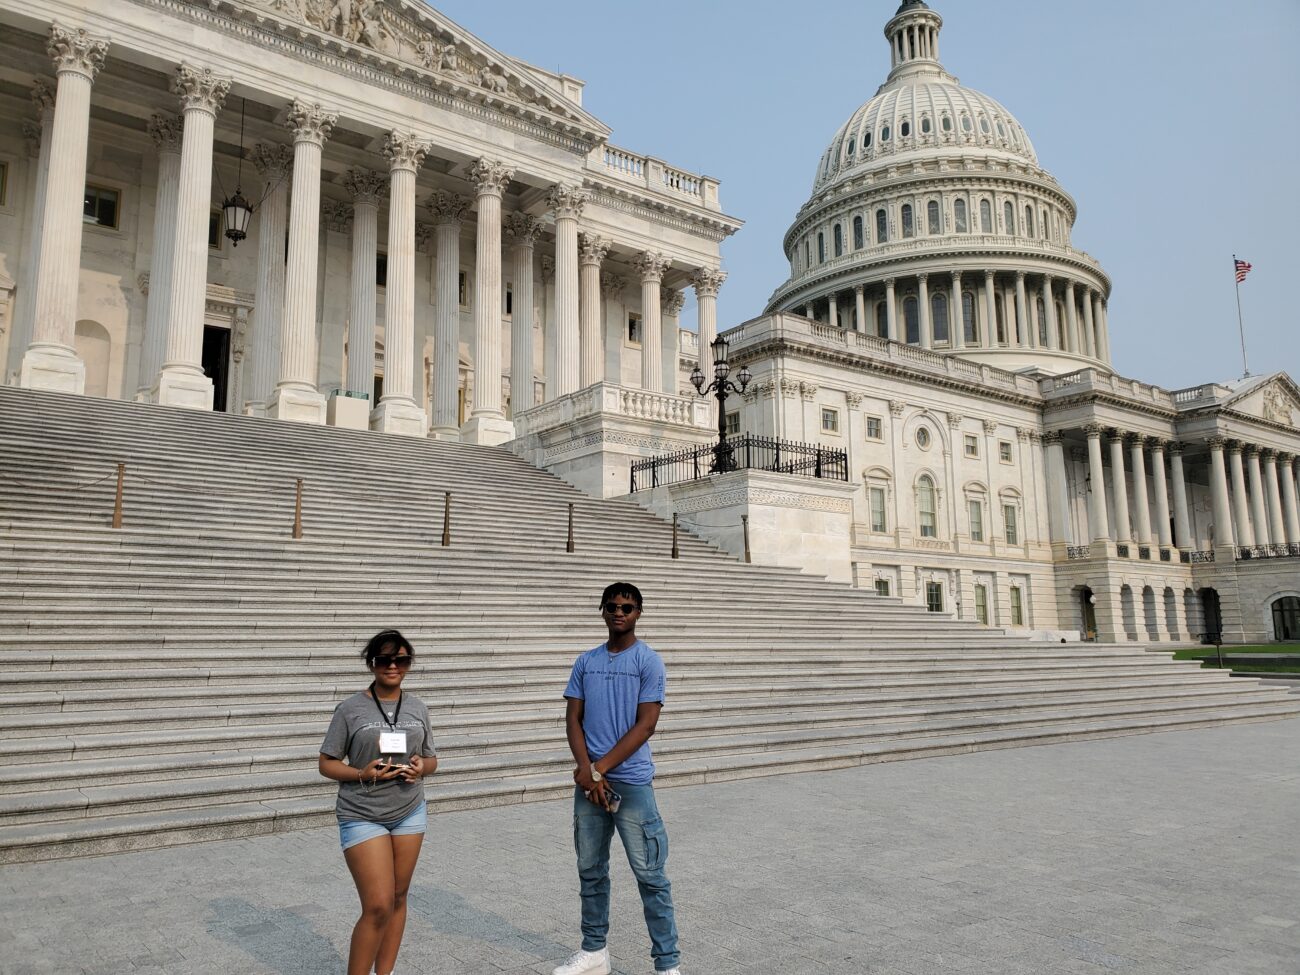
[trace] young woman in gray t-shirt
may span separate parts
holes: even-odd
[[[421,848],[427,820],[423,780],[438,766],[425,704],[400,688],[415,656],[411,644],[396,630],[384,630],[372,638],[362,653],[374,679],[369,688],[339,703],[320,749],[319,768],[322,775],[340,783],[336,808],[345,860],[357,886],[363,913],[353,929],[347,975],[392,975],[406,920],[406,897]]]

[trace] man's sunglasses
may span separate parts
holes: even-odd
[[[621,611],[624,615],[629,615],[639,610],[635,604],[627,603],[606,602],[603,607],[604,612],[612,615]]]
[[[411,655],[392,655],[382,654],[376,655],[373,659],[373,666],[377,669],[385,669],[392,665],[396,665],[399,669],[406,669],[410,667],[413,659]]]

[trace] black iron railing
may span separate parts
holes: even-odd
[[[746,469],[767,471],[821,479],[848,481],[848,463],[846,451],[821,446],[752,435],[728,438],[729,460],[728,470]],[[716,444],[709,444],[632,462],[630,488],[632,492],[709,477],[716,462]]]
[[[1198,551],[1184,551],[1180,552],[1180,562],[1184,564],[1197,564],[1210,563],[1215,561],[1215,554],[1213,550],[1202,550]]]

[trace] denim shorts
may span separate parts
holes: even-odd
[[[427,828],[427,805],[422,799],[415,810],[402,819],[387,823],[379,823],[362,820],[339,820],[340,844],[344,851],[367,840],[386,835],[400,835],[423,834]]]

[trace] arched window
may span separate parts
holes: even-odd
[[[989,234],[993,233],[991,210],[991,204],[989,200],[984,199],[980,201],[980,225],[981,233],[985,234]]]
[[[1009,201],[1004,202],[1004,221],[1005,233],[1009,235],[1016,235],[1016,230],[1015,210],[1013,204]]]
[[[1025,236],[1032,237],[1035,235],[1034,226],[1034,210],[1032,205],[1026,205],[1025,210]]]
[[[909,204],[904,204],[900,210],[902,229],[902,236],[905,238],[912,238],[915,234],[915,229],[913,215],[913,207]]]
[[[824,232],[819,232],[817,236],[818,250],[818,262],[822,263],[826,260]]]
[[[1040,295],[1036,300],[1036,309],[1037,317],[1039,342],[1040,346],[1046,348],[1048,344],[1047,325],[1045,314],[1045,309],[1043,300]]]
[[[954,202],[954,214],[955,232],[964,234],[968,232],[967,205],[964,199],[959,199]]]
[[[863,134],[863,145],[864,151],[870,148],[872,143],[872,132],[867,132]]]
[[[971,118],[963,113],[961,121],[962,130],[967,133],[971,132],[973,128]]]
[[[921,127],[922,134],[927,135],[932,132],[932,120],[927,116],[922,118]]]
[[[919,522],[920,534],[921,538],[937,538],[937,510],[934,481],[927,475],[923,475],[917,483],[917,507]]]
[[[927,232],[931,235],[937,235],[941,233],[940,210],[938,201],[932,200],[927,203]]]
[[[1006,130],[1002,121],[999,120],[996,125],[998,134],[1001,138],[1005,139],[1007,136]]]
[[[962,294],[963,337],[965,344],[977,344],[979,340],[978,327],[975,310],[975,297],[973,292],[965,291]]]
[[[837,223],[833,228],[833,238],[834,256],[838,257],[842,256],[843,250],[843,235],[841,225]]]
[[[986,135],[990,134],[991,129],[987,117],[981,116],[980,119],[980,128],[982,133]]]
[[[886,124],[881,131],[880,138],[882,142],[888,142],[891,138],[891,128]]]
[[[849,156],[853,156],[855,151],[855,138],[850,138],[847,145],[847,153]]]
[[[952,131],[952,121],[950,115],[944,114],[941,119],[941,127],[944,132],[947,133]]]
[[[930,296],[933,339],[935,344],[946,344],[950,342],[949,320],[948,313],[948,296],[941,291],[937,291]]]
[[[919,305],[916,297],[909,295],[904,299],[903,306],[905,326],[905,341],[910,344],[920,344],[919,321]]]
[[[864,234],[862,217],[859,215],[854,217],[853,222],[853,245],[854,249],[861,249],[864,245]]]
[[[887,214],[885,209],[881,208],[876,211],[876,238],[878,243],[885,243],[888,239]]]
[[[878,301],[875,305],[875,315],[876,335],[883,338],[888,336],[888,328],[887,307],[885,301]]]
[[[911,125],[909,120],[903,120],[900,125],[900,137],[908,137],[911,132]]]

